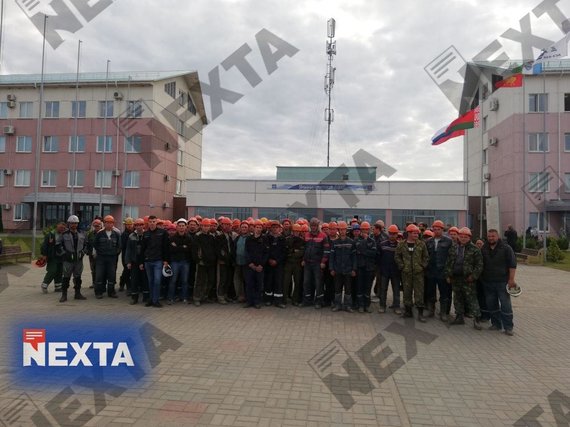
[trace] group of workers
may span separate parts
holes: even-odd
[[[123,221],[123,230],[117,229],[112,215],[95,219],[87,233],[78,229],[79,218],[72,214],[65,223],[59,223],[45,238],[41,248],[42,257],[39,261],[48,266],[41,288],[46,293],[53,280],[57,292],[61,292],[60,302],[67,301],[70,284],[73,280],[75,300],[83,300],[82,287],[83,257],[88,256],[95,298],[117,298],[116,285],[117,265],[122,264],[118,290],[127,292],[133,305],[141,299],[148,307],[162,307],[161,299],[171,305],[178,301],[199,306],[207,302],[229,303],[236,302],[258,309],[264,305],[285,308],[289,304],[298,306],[331,307],[332,311],[371,312],[372,294],[378,298],[380,314],[390,309],[404,317],[413,317],[413,306],[417,309],[418,322],[438,315],[442,321],[456,325],[465,323],[465,317],[472,317],[474,329],[481,330],[483,322],[491,321],[490,329],[513,335],[513,314],[508,289],[515,287],[516,258],[512,249],[501,241],[497,230],[488,230],[486,241],[472,242],[471,229],[452,227],[437,219],[432,225],[408,223],[402,231],[394,224],[388,227],[380,220],[373,224],[355,218],[348,223],[344,221],[321,223],[318,218],[291,220],[208,218],[195,217],[170,221],[151,216]],[[389,286],[392,292],[391,304],[387,305]],[[453,301],[455,317],[448,318]],[[403,294],[403,311],[400,302],[401,290]],[[439,314],[435,310],[439,295]]]

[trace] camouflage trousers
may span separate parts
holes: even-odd
[[[452,281],[453,301],[456,315],[461,315],[465,314],[465,307],[467,306],[472,315],[479,318],[481,315],[480,308],[478,303],[476,286],[476,282],[469,283],[462,277],[453,277]]]
[[[424,308],[424,277],[423,272],[418,274],[411,274],[402,272],[401,278],[403,289],[403,301],[405,306],[410,307],[415,303],[416,307],[420,308]]]

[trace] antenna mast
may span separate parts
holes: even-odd
[[[333,56],[336,55],[336,40],[333,40],[335,33],[336,22],[334,18],[332,18],[327,21],[327,33],[328,39],[326,42],[326,51],[328,59],[327,70],[324,81],[324,88],[325,92],[328,96],[328,106],[325,110],[325,120],[327,123],[327,167],[330,167],[330,134],[331,124],[334,120],[334,111],[331,107],[331,95],[335,80],[335,74],[336,68],[332,66]]]

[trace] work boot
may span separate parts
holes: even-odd
[[[60,283],[54,283],[55,287],[54,292],[57,292],[58,293],[62,291],[62,284]]]
[[[480,323],[478,318],[476,316],[473,320],[474,329],[478,330],[482,330],[482,327]]]
[[[433,318],[435,315],[435,302],[429,302],[428,305],[428,316],[429,318]]]
[[[44,283],[41,284],[41,289],[44,294],[47,294],[48,292],[48,284]]]
[[[139,297],[138,294],[134,294],[133,296],[132,294],[132,298],[129,304],[132,305],[136,305],[138,302]]]
[[[403,314],[402,315],[403,318],[411,318],[413,317],[412,308],[411,306],[405,306],[405,309]]]
[[[60,303],[66,302],[67,300],[67,289],[63,289],[65,290],[62,290],[62,294],[59,300]]]
[[[426,323],[427,322],[423,315],[424,308],[418,308],[418,321],[422,323]]]
[[[441,301],[440,304],[440,318],[442,322],[448,322],[447,305],[448,303],[445,301]]]
[[[452,322],[450,322],[450,325],[461,325],[465,324],[464,317],[464,315],[462,314],[458,314]]]
[[[86,300],[86,297],[85,297],[81,294],[80,289],[76,289],[75,292],[74,299],[77,300]]]

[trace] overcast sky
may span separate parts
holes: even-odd
[[[458,116],[455,108],[423,68],[452,44],[468,62],[495,39],[503,46],[493,57],[504,51],[510,58],[521,58],[521,44],[501,36],[510,28],[520,31],[520,19],[529,14],[533,34],[552,40],[560,40],[562,33],[547,15],[537,18],[532,11],[543,0],[432,0],[275,1],[261,0],[116,0],[112,4],[75,33],[60,33],[64,41],[57,49],[47,46],[46,72],[75,72],[77,40],[82,39],[81,71],[104,71],[107,58],[111,60],[111,71],[142,70],[197,70],[202,81],[208,81],[208,72],[246,42],[253,50],[247,57],[263,81],[253,89],[235,68],[226,71],[220,66],[221,86],[245,94],[236,104],[223,104],[224,112],[205,129],[203,137],[203,178],[275,178],[275,165],[326,165],[326,125],[324,115],[327,99],[324,91],[326,23],[331,16],[336,19],[337,54],[334,63],[337,69],[333,100],[335,113],[331,141],[331,165],[353,164],[352,154],[362,148],[396,169],[391,179],[463,179],[462,138],[457,138],[435,148],[429,144],[434,132]],[[42,35],[13,0],[5,0],[1,73],[40,73]],[[300,50],[296,55],[279,59],[277,71],[267,75],[254,35],[265,28]],[[558,5],[566,17],[570,15],[570,0],[561,0]],[[210,100],[205,97],[208,114]]]

